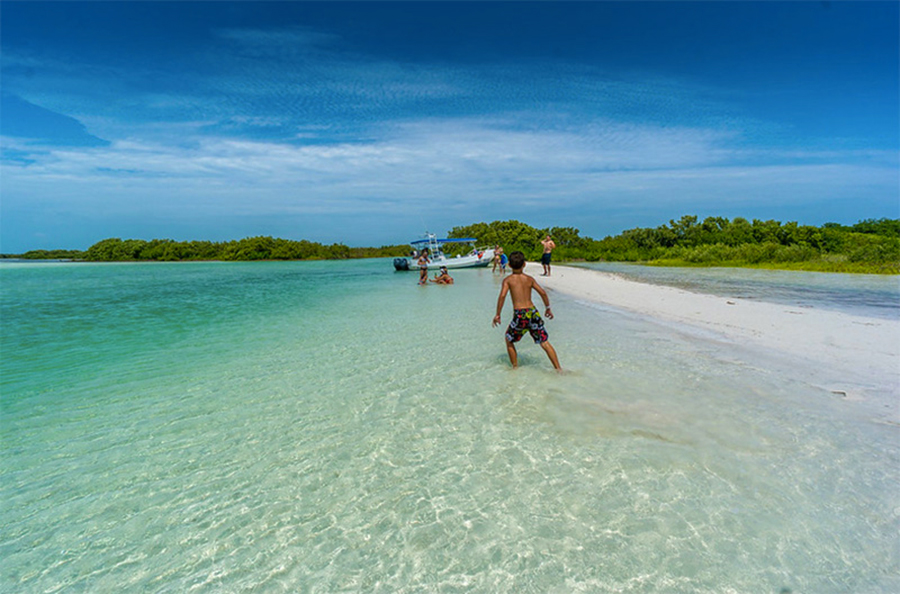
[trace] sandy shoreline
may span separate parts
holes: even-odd
[[[540,277],[541,264],[531,262],[526,269],[549,291],[558,291],[575,299],[625,310],[664,322],[684,325],[702,331],[713,339],[765,350],[776,355],[789,365],[794,361],[799,375],[806,374],[811,382],[852,399],[876,394],[891,408],[890,417],[897,417],[897,402],[900,398],[900,320],[863,317],[838,312],[702,294],[675,288],[630,281],[615,274],[579,268],[554,265],[551,277]]]

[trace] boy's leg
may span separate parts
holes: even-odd
[[[556,370],[561,370],[556,351],[549,342],[550,341],[546,341],[540,344],[541,347],[545,352]]]
[[[518,367],[517,358],[517,352],[515,347],[513,343],[506,339],[506,345],[508,354],[511,364],[514,369]]]

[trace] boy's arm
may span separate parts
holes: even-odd
[[[539,294],[542,299],[545,306],[545,314],[548,319],[553,319],[553,314],[551,310],[549,297],[546,291],[539,284],[536,280],[532,279],[533,289]]]
[[[509,290],[508,277],[504,279],[502,283],[497,305],[496,314],[492,322],[492,326],[496,326],[501,323],[501,315],[506,296]]]

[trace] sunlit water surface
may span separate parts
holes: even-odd
[[[509,369],[500,328],[490,327],[500,279],[487,271],[458,271],[455,287],[417,287],[414,274],[392,272],[389,260],[341,262],[132,264],[0,264],[2,296],[2,483],[0,487],[0,590],[11,592],[469,592],[875,593],[900,591],[899,427],[877,419],[828,392],[803,383],[744,352],[607,308],[589,307],[554,294],[556,318],[547,326],[567,373],[559,375],[527,337],[520,346],[520,370]]]

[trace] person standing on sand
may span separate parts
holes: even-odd
[[[492,322],[493,328],[501,323],[501,313],[507,294],[511,292],[514,316],[505,333],[505,338],[508,355],[513,368],[519,367],[515,343],[521,339],[525,332],[529,332],[535,343],[540,345],[557,371],[561,370],[556,351],[550,343],[542,318],[532,302],[531,295],[532,290],[536,291],[542,299],[545,306],[545,314],[548,319],[553,319],[548,296],[545,290],[531,276],[524,274],[525,256],[521,251],[514,251],[509,256],[509,262],[513,274],[504,277],[498,299],[496,314]]]
[[[543,252],[541,260],[544,272],[543,272],[542,276],[550,276],[551,271],[550,264],[552,250],[557,246],[548,233],[544,240],[540,241],[543,247]]]

